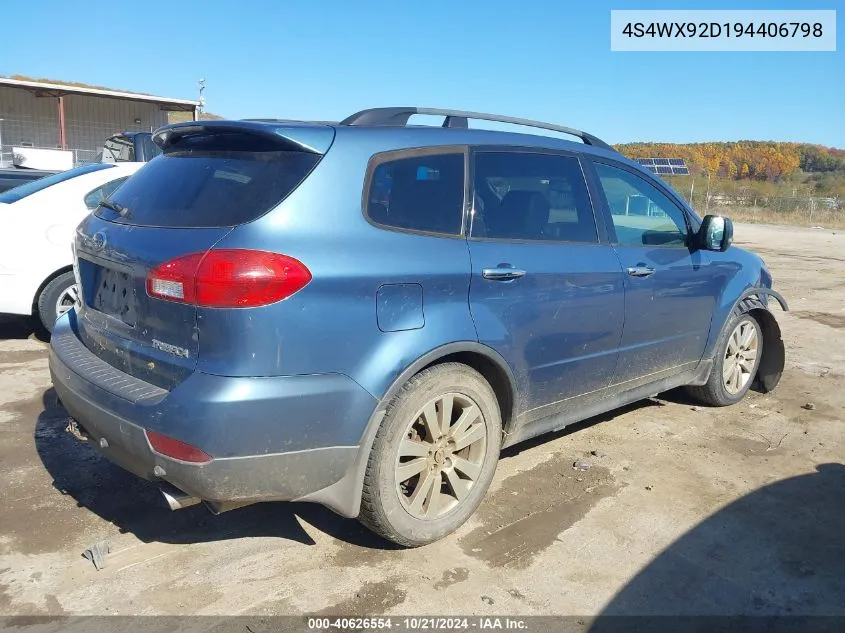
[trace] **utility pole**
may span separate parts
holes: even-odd
[[[0,118],[0,167],[4,166],[3,159],[3,154],[2,147],[3,149],[2,140],[2,122],[5,120],[2,118]]]
[[[205,99],[203,94],[206,86],[206,79],[202,78],[198,80],[199,94],[199,103],[198,110],[200,114],[204,112]]]
[[[710,191],[710,187],[711,175],[710,171],[708,170],[707,175],[708,173],[708,182],[706,195],[705,208],[705,215],[706,215],[709,208]]]

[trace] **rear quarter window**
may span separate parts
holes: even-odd
[[[371,172],[365,197],[365,214],[371,222],[383,227],[407,231],[449,235],[461,235],[464,198],[464,172],[465,156],[462,149],[452,151],[438,150],[437,154],[429,151],[416,155],[408,155],[409,151],[378,155],[371,162]]]

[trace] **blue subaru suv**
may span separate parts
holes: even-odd
[[[263,500],[313,501],[362,522],[387,539],[409,547],[429,543],[452,532],[474,513],[489,486],[502,448],[680,385],[706,405],[721,406],[738,402],[753,383],[763,392],[775,388],[784,367],[784,348],[769,300],[785,305],[760,257],[732,246],[731,220],[717,216],[698,217],[670,187],[590,134],[564,127],[488,114],[418,108],[378,108],[358,113],[339,123],[257,120],[192,122],[164,127],[154,134],[162,151],[79,225],[73,249],[81,301],[54,326],[49,359],[53,383],[78,432],[118,465],[157,483],[173,510],[202,502],[216,513]],[[468,119],[484,119],[570,134],[580,140],[468,128]],[[442,115],[443,126],[408,126],[414,114]]]

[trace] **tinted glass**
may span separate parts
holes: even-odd
[[[124,182],[129,178],[126,176],[112,181],[89,192],[84,198],[86,206],[90,211],[96,208],[101,200],[107,198]]]
[[[153,141],[151,136],[144,135],[140,137],[136,137],[136,142],[143,147],[144,159],[148,161],[162,153],[161,148]]]
[[[403,158],[381,163],[374,169],[368,194],[367,214],[372,221],[382,225],[408,230],[457,235],[461,232],[464,192],[464,154],[456,153]]]
[[[476,154],[475,167],[476,198],[472,226],[472,236],[496,239],[559,241],[593,243],[598,241],[594,216],[579,161],[575,157],[519,152],[487,152]]]
[[[0,195],[0,202],[7,203],[12,203],[45,189],[50,186],[67,181],[78,176],[112,167],[111,165],[103,164],[93,164],[79,167],[41,178],[13,188],[1,194]]]
[[[111,196],[111,200],[126,209],[121,216],[107,207],[99,207],[95,214],[110,221],[135,225],[169,227],[202,227],[233,226],[254,220],[273,208],[298,186],[320,159],[318,154],[274,149],[272,145],[250,139],[247,135],[227,135],[223,134],[191,139],[149,162]]]
[[[643,178],[623,169],[596,162],[595,166],[611,213],[618,243],[625,245],[681,246],[686,244],[687,228],[684,212],[664,194]]]

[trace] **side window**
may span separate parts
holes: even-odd
[[[539,153],[498,151],[476,153],[474,174],[476,195],[472,226],[472,236],[479,238],[575,242],[594,243],[598,241],[594,217],[587,189],[578,159],[573,157]]]
[[[594,164],[609,207],[617,238],[618,243],[623,245],[682,246],[687,242],[687,226],[684,212],[664,194],[644,179],[626,170],[599,163]]]
[[[369,219],[377,224],[404,230],[456,235],[461,234],[464,194],[464,153],[459,153],[425,155],[388,160],[377,165],[372,174],[367,195],[366,213]]]
[[[105,184],[91,191],[85,195],[84,199],[86,207],[90,210],[96,209],[101,199],[107,198],[124,182],[128,179],[128,175],[127,177],[122,177]]]

